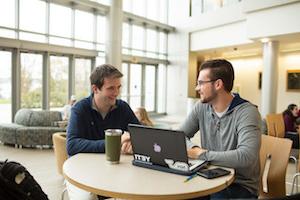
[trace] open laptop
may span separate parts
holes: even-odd
[[[174,173],[184,175],[190,175],[195,173],[202,167],[206,166],[207,162],[203,160],[189,160],[187,155],[185,134],[181,131],[168,130],[155,128],[132,124],[129,124],[128,129],[130,133],[134,159],[133,161],[133,165],[154,169],[162,171]]]

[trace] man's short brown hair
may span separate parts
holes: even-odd
[[[234,79],[234,70],[232,64],[228,61],[224,59],[217,59],[213,60],[209,60],[204,62],[200,67],[200,71],[204,69],[210,69],[210,79],[213,80],[221,79],[222,80],[224,85],[224,89],[228,92],[232,92],[231,91],[233,87]]]
[[[121,78],[123,75],[118,69],[113,66],[109,64],[104,64],[95,68],[92,72],[90,76],[90,79],[91,85],[96,85],[100,90],[102,86],[103,86],[105,77],[106,78]]]

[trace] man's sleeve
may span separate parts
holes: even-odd
[[[93,140],[85,139],[84,135],[85,133],[87,124],[84,124],[85,120],[84,115],[81,110],[75,107],[72,107],[71,111],[71,115],[68,126],[67,133],[67,151],[69,156],[76,155],[74,154],[81,153],[104,153],[105,151],[105,140]]]
[[[199,129],[199,124],[200,106],[198,102],[194,107],[192,111],[188,114],[188,116],[185,120],[181,125],[179,129],[179,130],[184,132],[186,136],[186,141],[187,149],[189,149],[198,145],[193,144],[190,140],[190,138],[192,138]]]
[[[256,107],[252,106],[239,113],[238,120],[236,125],[237,137],[237,148],[232,150],[226,151],[208,151],[200,155],[200,159],[204,159],[213,163],[211,164],[221,165],[226,167],[239,168],[243,168],[255,163],[259,154],[261,135],[260,127],[261,121],[260,115]]]

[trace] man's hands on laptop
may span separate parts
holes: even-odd
[[[129,132],[127,132],[125,131],[122,136],[121,139],[121,153],[124,154],[131,154],[133,153],[132,148],[131,142],[130,140],[130,136]]]
[[[188,157],[194,159],[198,159],[201,154],[207,151],[206,149],[203,149],[199,147],[194,146],[196,147],[192,147],[192,148],[187,150]]]

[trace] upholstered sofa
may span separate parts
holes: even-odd
[[[52,138],[53,133],[65,131],[66,128],[61,128],[58,126],[62,120],[61,113],[57,111],[48,111],[44,110],[40,111],[35,111],[28,109],[20,109],[16,114],[14,119],[14,123],[8,124],[0,124],[0,141],[5,144],[13,144],[17,147],[27,146],[34,147],[38,146],[42,147],[46,145],[51,146],[53,145]]]

